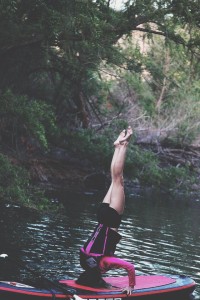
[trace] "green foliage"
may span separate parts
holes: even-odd
[[[45,195],[45,191],[40,188],[36,186],[32,186],[32,188],[29,188],[29,192],[31,200],[29,201],[26,200],[23,204],[22,202],[22,204],[30,209],[34,209],[37,211],[50,212],[54,212],[54,213],[63,209],[63,208],[62,204],[55,203]]]
[[[81,160],[89,160],[94,166],[95,164],[97,168],[103,167],[104,169],[109,163],[111,158],[112,152],[112,148],[110,148],[110,143],[109,136],[105,134],[101,135],[100,134],[96,135],[94,131],[90,129],[86,130],[80,129],[79,131],[73,132],[67,134],[66,139],[69,142],[64,146],[68,149],[67,150],[72,152],[75,156],[81,157]]]
[[[129,74],[125,75],[125,79],[128,84],[136,93],[138,100],[138,104],[147,114],[151,116],[155,114],[155,97],[154,93],[148,83],[149,82],[144,81],[143,82],[141,78],[138,74],[132,73],[134,74],[127,73]]]
[[[29,137],[34,136],[39,143],[45,148],[49,147],[48,146],[47,137],[47,133],[55,130],[55,119],[54,115],[50,106],[45,103],[41,101],[33,100],[28,99],[26,96],[20,95],[16,96],[9,90],[0,96],[0,120],[2,131],[2,135],[10,136],[15,140],[24,136]]]
[[[29,173],[26,169],[20,166],[16,159],[10,160],[6,155],[0,154],[0,202],[8,204],[14,203],[15,204],[21,205],[25,207],[41,211],[53,210],[55,211],[61,208],[57,204],[56,206],[48,199],[47,199],[43,191],[39,188],[32,186],[30,178]]]
[[[169,190],[174,190],[178,187],[185,190],[194,180],[194,174],[186,167],[166,165],[167,166],[162,167],[159,158],[156,154],[149,150],[143,150],[134,145],[134,141],[133,140],[129,147],[125,164],[125,175],[134,180],[139,181],[142,186],[147,186]],[[95,165],[96,170],[103,169],[109,172],[111,161],[114,149],[112,145],[116,137],[116,132],[127,127],[127,124],[122,122],[116,122],[114,127],[107,128],[100,133],[97,134],[94,130],[80,130],[76,133],[72,132],[66,135],[66,141],[68,141],[65,146],[73,155],[81,157],[82,160],[89,160],[92,165]]]
[[[176,121],[175,121],[177,128],[177,132],[175,138],[179,144],[184,145],[192,144],[192,143],[200,133],[200,124],[199,120],[200,108],[200,93],[196,86],[197,82],[200,83],[200,79],[193,81],[193,84],[186,86],[182,86],[181,92],[177,92],[176,99],[176,103],[174,99],[174,107],[168,110],[172,117],[174,117]],[[177,109],[177,101],[179,101],[179,106]]]
[[[128,125],[126,121],[122,120],[118,120],[113,122],[111,126],[101,130],[101,131],[97,132],[93,129],[80,129],[76,131],[69,131],[65,132],[63,136],[63,140],[65,140],[62,145],[64,147],[71,153],[77,157],[88,160],[94,165],[99,168],[102,168],[106,170],[110,168],[110,163],[113,153],[113,143],[116,138],[116,133],[120,132],[123,128],[127,128]]]
[[[0,190],[1,200],[21,203],[29,202],[30,198],[28,195],[27,190],[29,183],[29,177],[27,172],[22,168],[18,166],[11,163],[9,159],[5,156],[1,154],[0,155]]]
[[[169,191],[174,190],[178,187],[180,189],[184,190],[188,188],[194,181],[195,176],[187,167],[175,166],[168,165],[164,167],[160,165],[159,157],[149,150],[142,150],[136,146],[132,146],[128,153],[128,157],[126,163],[126,174],[139,181],[141,185],[146,186],[157,188],[165,189]]]
[[[142,66],[140,51],[134,51],[134,56],[130,49],[125,57],[120,48],[117,43],[121,37],[131,36],[133,31],[142,30],[151,38],[158,32],[165,37],[166,41],[170,40],[187,45],[194,51],[198,50],[199,37],[197,29],[199,24],[196,15],[200,4],[195,0],[193,4],[181,0],[179,4],[172,4],[168,1],[161,1],[156,4],[152,1],[127,1],[124,11],[116,11],[108,5],[112,2],[104,1],[73,1],[67,0],[47,1],[43,0],[33,1],[28,1],[1,0],[0,5],[0,87],[3,91],[10,89],[18,95],[26,95],[32,99],[41,99],[54,106],[58,123],[61,127],[66,126],[66,120],[69,116],[71,126],[73,120],[73,125],[85,127],[90,123],[86,121],[85,112],[90,111],[88,102],[92,89],[87,88],[85,83],[89,83],[92,72],[98,71],[101,66],[102,62],[118,66],[125,67],[134,72],[140,73]],[[141,94],[142,104],[146,110],[152,112],[152,98],[149,88],[146,96],[145,87]],[[192,34],[185,36],[181,31],[177,32],[177,24],[180,29],[185,28],[187,23]],[[157,24],[156,30],[148,24]],[[156,65],[151,64],[150,69],[154,66],[154,74]],[[191,19],[191,14],[196,17]],[[93,85],[97,84],[93,80]],[[93,102],[91,97],[90,102]]]

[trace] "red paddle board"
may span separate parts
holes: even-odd
[[[77,284],[74,280],[63,280],[59,282],[61,282],[66,285],[77,289],[80,289],[88,291],[97,291],[95,292],[102,291],[110,292],[113,291],[120,290],[123,288],[128,286],[128,277],[124,276],[125,277],[105,277],[104,280],[108,283],[112,285],[112,289],[98,288],[94,288]],[[143,275],[139,276],[136,276],[136,284],[134,290],[146,289],[149,288],[159,287],[171,284],[176,282],[176,279],[164,276],[158,275],[152,275],[150,276]]]
[[[0,282],[0,299],[7,300],[34,300],[47,299],[45,300],[73,298],[74,294],[84,299],[91,300],[89,299],[104,300],[121,300],[126,297],[130,300],[142,299],[164,299],[167,295],[168,299],[174,299],[172,298],[181,299],[178,297],[187,297],[194,291],[196,283],[191,278],[180,275],[140,275],[136,277],[136,285],[131,295],[127,296],[126,294],[121,292],[121,288],[128,286],[128,277],[105,277],[104,280],[112,285],[113,287],[109,289],[101,288],[94,288],[76,284],[75,280],[61,280],[60,282],[66,288],[66,292],[61,291],[54,286],[44,287],[43,289],[32,286],[30,286],[15,282],[5,281]]]
[[[176,293],[188,295],[194,290],[195,286],[195,282],[191,279],[185,276],[169,275],[140,275],[136,277],[136,284],[132,294],[128,296],[130,298],[137,297],[151,296],[168,294],[176,294]],[[124,287],[128,286],[128,279],[127,275],[122,277],[106,277],[103,279],[113,287],[109,289],[101,288],[95,288],[81,285],[77,284],[74,280],[62,280],[61,282],[66,285],[70,287],[75,289],[77,295],[81,297],[86,298],[104,299],[114,297],[113,299],[127,297],[127,295],[120,292]]]

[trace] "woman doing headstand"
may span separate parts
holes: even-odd
[[[122,131],[114,144],[115,149],[111,164],[111,177],[112,179],[110,187],[103,201],[100,205],[97,214],[98,224],[91,236],[80,250],[80,264],[85,271],[81,274],[76,282],[80,284],[99,287],[109,287],[102,278],[101,274],[111,269],[123,268],[128,272],[129,282],[129,286],[123,288],[122,291],[130,294],[135,285],[135,270],[132,264],[114,256],[117,243],[121,240],[121,235],[117,232],[120,225],[125,204],[125,199],[123,179],[123,171],[127,148],[132,132],[130,125],[127,130]]]

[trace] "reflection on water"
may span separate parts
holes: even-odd
[[[200,299],[200,241],[199,237],[200,219],[200,202],[197,200],[190,201],[182,199],[166,199],[162,196],[156,197],[148,195],[144,196],[130,195],[127,199],[125,212],[120,231],[123,237],[118,246],[116,254],[120,257],[135,263],[137,273],[154,274],[160,273],[177,274],[184,274],[194,279],[197,284],[197,288],[194,294],[196,299]],[[41,216],[28,213],[19,208],[7,207],[1,208],[1,253],[9,253],[12,258],[20,258],[32,269],[49,278],[57,279],[70,278],[76,278],[82,271],[78,263],[79,249],[92,231],[95,224],[95,214],[97,206],[99,202],[94,196],[89,196],[81,199],[77,197],[67,199],[67,205],[62,215],[45,215]],[[31,278],[32,274],[12,263],[7,262],[1,269],[1,279],[20,280]],[[119,271],[115,271],[107,273],[116,275]],[[120,270],[120,275],[124,273]]]

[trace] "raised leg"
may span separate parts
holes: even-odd
[[[109,189],[103,201],[105,203],[109,203],[110,207],[114,208],[119,214],[122,214],[124,210],[125,198],[124,190],[123,177],[123,172],[126,154],[128,143],[130,138],[132,134],[132,130],[129,126],[126,133],[126,131],[122,131],[118,138],[115,142],[114,145],[115,145],[115,149],[113,157],[111,164],[111,173],[112,181]]]

